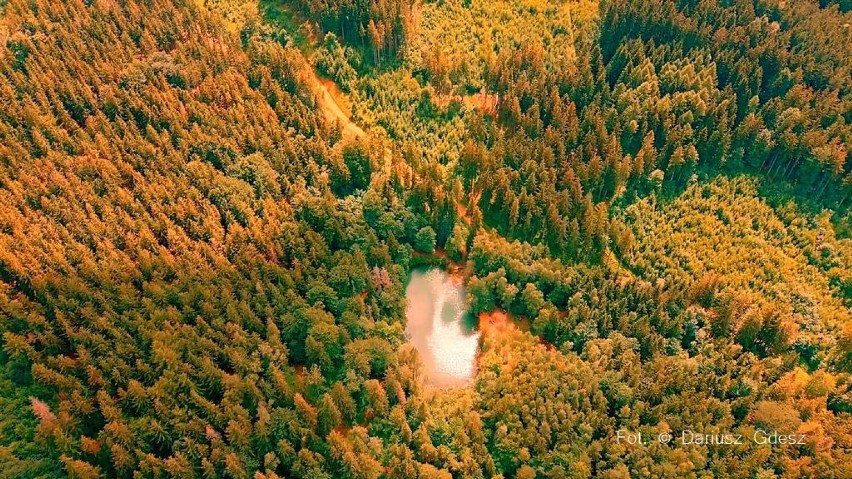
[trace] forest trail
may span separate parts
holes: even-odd
[[[336,85],[333,81],[321,79],[303,53],[305,80],[312,90],[319,103],[319,108],[330,122],[340,122],[343,139],[364,139],[368,134],[351,119],[349,114],[339,103],[334,95],[345,95],[337,89]],[[392,160],[392,153],[391,148],[385,146],[383,156],[385,172],[388,173]],[[333,94],[331,89],[338,90]]]
[[[351,120],[349,116],[340,105],[329,90],[329,88],[317,74],[311,64],[303,57],[304,63],[305,79],[311,88],[318,100],[320,109],[329,121],[340,123],[344,137],[362,138],[366,136],[366,132]]]
[[[318,40],[313,34],[307,33],[301,41],[296,41],[294,52],[299,52],[297,62],[301,63],[303,79],[317,99],[319,109],[329,122],[340,122],[343,138],[362,138],[366,136],[366,132],[351,120],[350,116],[334,97],[341,94],[332,81],[324,80],[319,77],[308,57],[311,50],[317,47]],[[295,36],[302,34],[301,26],[311,22],[288,3],[268,4],[254,0],[225,1],[215,0],[210,4],[205,0],[196,0],[198,5],[214,12],[218,9],[224,9],[230,21],[226,22],[226,27],[237,35],[243,25],[247,23],[252,16],[262,15],[269,24],[284,28]],[[4,38],[3,26],[0,22],[0,39]],[[0,0],[0,13],[4,1]],[[328,84],[337,92],[330,91]],[[272,18],[266,18],[271,12]]]

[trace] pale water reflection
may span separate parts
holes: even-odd
[[[425,271],[414,271],[406,289],[407,307],[407,321],[406,332],[410,341],[417,349],[424,364],[427,383],[437,387],[456,387],[466,385],[475,376],[475,361],[478,344],[479,335],[466,310],[464,287],[452,280],[444,271],[433,269]]]

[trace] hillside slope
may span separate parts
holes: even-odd
[[[406,194],[432,194],[427,186],[403,187],[414,175],[401,164],[374,177],[371,172],[385,154],[371,155],[369,145],[356,142],[333,149],[338,133],[322,114],[312,84],[300,76],[301,54],[259,35],[245,39],[245,46],[214,16],[186,1],[96,2],[11,1],[2,17],[11,35],[0,48],[0,245],[0,301],[3,365],[0,469],[17,477],[130,477],[134,472],[148,477],[204,475],[246,477],[257,471],[301,470],[303,477],[325,477],[345,466],[320,464],[330,429],[368,423],[373,395],[409,394],[412,387],[399,370],[395,347],[402,341],[402,287],[415,233],[433,221],[418,202],[409,208]],[[365,189],[380,189],[380,202],[367,208],[362,201]],[[357,447],[362,438],[356,430],[351,438],[335,437],[336,446]],[[382,213],[381,231],[368,224],[367,210]]]

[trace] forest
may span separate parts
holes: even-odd
[[[431,479],[852,478],[852,41],[852,5],[838,0],[0,0],[0,478]],[[406,285],[413,271],[438,267],[456,274],[466,290],[470,317],[479,318],[475,376],[465,388],[434,388],[406,331]],[[624,433],[680,439],[685,432],[753,438],[770,431],[802,438],[794,443],[627,442]]]

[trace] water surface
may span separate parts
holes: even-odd
[[[406,333],[410,341],[417,349],[424,365],[427,382],[435,387],[457,387],[466,385],[475,375],[475,360],[478,344],[479,334],[471,317],[467,314],[464,289],[460,282],[453,281],[445,272],[437,269],[413,272],[406,290],[407,307],[406,314],[407,320]]]

